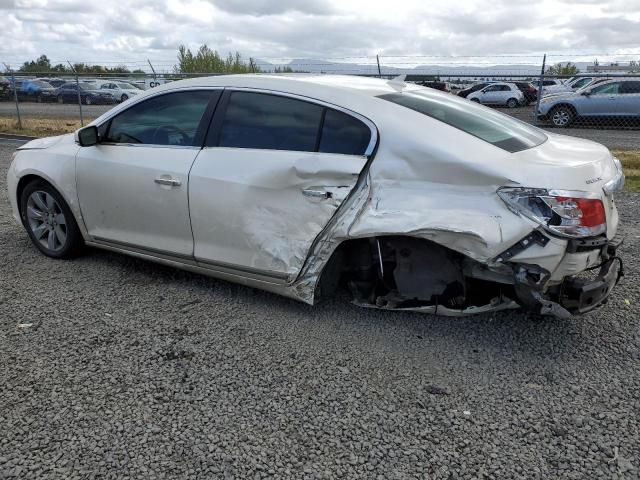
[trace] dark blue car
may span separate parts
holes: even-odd
[[[58,103],[78,103],[78,85],[80,89],[80,98],[82,103],[87,105],[96,104],[102,104],[115,103],[115,100],[113,96],[110,92],[98,89],[92,84],[82,82],[78,84],[74,82],[62,84],[56,91],[56,95]]]
[[[30,100],[34,100],[38,102],[54,101],[56,97],[56,89],[51,85],[45,81],[41,80],[24,80],[19,88],[18,93],[19,98]]]

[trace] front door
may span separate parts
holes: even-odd
[[[314,241],[355,185],[375,141],[375,128],[363,118],[308,101],[288,96],[247,91],[226,91],[222,99],[207,139],[207,145],[198,157],[190,174],[189,198],[196,260],[204,264],[223,267],[280,281],[294,278],[300,270]]]
[[[83,219],[90,236],[97,240],[182,256],[193,257],[193,242],[189,217],[188,192],[188,179],[189,171],[199,151],[207,121],[204,116],[208,104],[220,92],[203,90],[167,93],[139,102],[100,126],[101,140],[97,146],[80,148],[76,164],[77,190]]]
[[[587,116],[605,116],[616,115],[617,101],[620,97],[619,92],[620,82],[597,85],[591,89],[590,95],[586,95],[581,98],[581,109],[580,114]]]

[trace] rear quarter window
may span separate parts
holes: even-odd
[[[448,98],[419,90],[381,95],[379,98],[410,109],[442,122],[487,142],[497,147],[512,153],[532,148],[545,142],[547,137],[541,130],[508,116],[466,100],[455,97]]]

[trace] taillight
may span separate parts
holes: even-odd
[[[513,211],[539,223],[550,232],[567,237],[586,237],[598,235],[606,232],[606,216],[604,206],[601,200],[594,195],[588,192],[564,191],[514,187],[505,187],[498,190],[498,194]]]

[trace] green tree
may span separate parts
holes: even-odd
[[[50,61],[46,55],[42,55],[34,61],[25,62],[19,69],[20,72],[31,73],[49,72],[52,68]]]
[[[174,68],[176,73],[241,73],[260,72],[259,68],[251,58],[248,63],[243,60],[241,55],[238,51],[234,54],[230,53],[224,59],[217,51],[210,49],[206,44],[201,46],[194,55],[189,49],[183,45],[179,46],[177,55],[178,63]]]
[[[555,75],[559,76],[574,75],[579,73],[580,71],[576,65],[570,62],[565,63],[567,64],[558,63],[554,65],[547,68],[546,73],[548,75]]]

